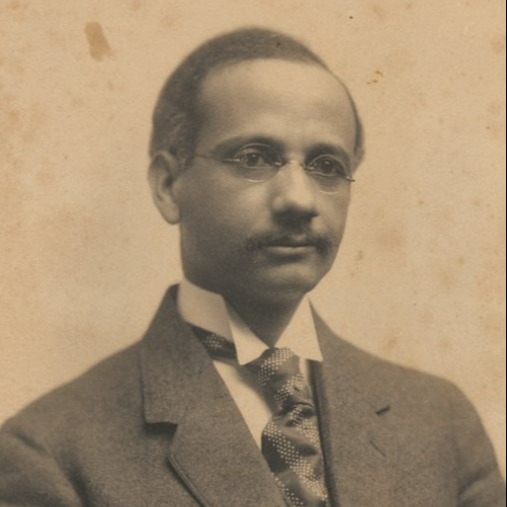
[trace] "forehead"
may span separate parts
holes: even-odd
[[[199,109],[202,119],[200,138],[204,141],[234,134],[241,135],[273,135],[302,141],[305,136],[310,138],[321,137],[320,142],[330,142],[337,139],[352,153],[357,127],[352,104],[345,88],[336,77],[322,67],[312,64],[273,59],[260,59],[236,63],[213,71],[203,82],[199,99]]]

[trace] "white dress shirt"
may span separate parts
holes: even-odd
[[[214,365],[230,392],[254,438],[259,447],[261,446],[261,433],[273,413],[254,377],[243,365],[259,357],[268,347],[244,322],[240,317],[225,301],[221,295],[207,291],[184,279],[179,286],[178,299],[178,309],[183,319],[189,323],[220,335],[234,342],[239,361],[213,360]],[[317,337],[309,301],[306,296],[302,301],[277,342],[276,347],[289,347],[301,360],[301,370],[310,385],[309,372],[309,361],[322,361],[322,356]]]

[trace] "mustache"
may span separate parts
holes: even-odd
[[[319,253],[325,254],[332,249],[332,243],[328,237],[310,230],[298,233],[283,231],[270,231],[253,235],[245,240],[244,247],[247,252],[252,252],[270,246],[288,246],[286,245],[298,246],[307,245],[314,246]]]

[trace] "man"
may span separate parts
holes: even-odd
[[[73,506],[315,506],[490,507],[503,505],[504,490],[491,445],[473,408],[458,390],[446,382],[378,360],[336,337],[312,310],[306,297],[332,266],[344,231],[354,173],[362,157],[363,139],[358,113],[346,88],[310,50],[288,37],[261,29],[245,29],[213,39],[193,52],[170,77],[160,96],[154,116],[149,179],[156,205],[167,222],[179,225],[184,281],[168,292],[143,340],[35,403],[5,424],[0,437],[0,498],[2,505]]]

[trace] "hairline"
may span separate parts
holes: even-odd
[[[351,93],[347,86],[340,77],[330,70],[328,66],[320,60],[317,61],[301,57],[292,57],[288,56],[245,58],[237,58],[218,63],[207,71],[199,83],[195,96],[195,104],[202,107],[202,95],[204,86],[206,82],[212,75],[241,64],[258,61],[266,61],[275,60],[304,65],[310,65],[323,70],[335,80],[338,85],[344,90],[352,109],[356,128],[354,149],[350,159],[354,171],[362,160],[364,147],[362,143],[363,127],[357,108]],[[185,168],[190,164],[195,156],[195,148],[196,144],[202,124],[202,119],[199,112],[194,111],[195,117],[192,122],[199,123],[198,125],[194,124],[196,128],[196,132],[192,149],[193,152],[187,161]]]
[[[346,84],[331,70],[323,59],[302,42],[283,33],[255,27],[248,27],[206,41],[186,57],[169,76],[159,95],[153,114],[153,125],[149,148],[149,153],[153,164],[159,153],[166,152],[175,157],[181,169],[186,168],[195,156],[196,146],[203,119],[201,98],[204,84],[209,76],[230,67],[251,61],[262,60],[276,60],[311,65],[324,70],[336,80],[344,89],[352,107],[356,126],[355,142],[352,154],[353,168],[357,167],[361,161],[364,151],[364,132],[360,116],[354,100]],[[268,38],[276,42],[276,46],[287,44],[287,51],[274,54],[263,46]],[[250,54],[241,44],[249,42],[249,37],[253,37],[254,44],[257,36],[261,48],[259,52],[254,49]],[[240,49],[235,53],[227,55],[227,47],[223,44],[227,39],[238,42]]]

